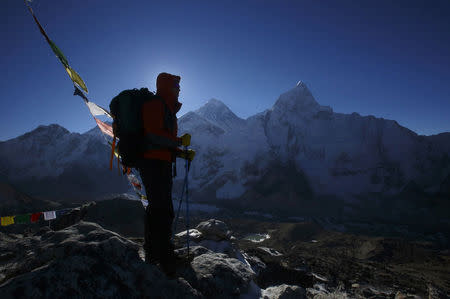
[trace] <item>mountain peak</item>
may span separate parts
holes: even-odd
[[[307,88],[305,83],[304,82],[300,80],[296,85],[296,87]]]
[[[57,124],[50,124],[48,125],[40,125],[34,130],[32,131],[64,131],[69,132],[68,130],[61,126]]]
[[[25,138],[33,136],[52,136],[57,137],[71,133],[67,130],[67,129],[57,124],[52,124],[48,125],[40,125],[35,129],[21,136],[18,137],[21,138]]]
[[[197,110],[195,112],[204,118],[217,124],[225,124],[229,127],[233,122],[241,120],[235,115],[223,102],[217,99],[213,98],[208,100],[204,105]]]
[[[296,85],[291,91],[303,92],[303,93],[307,94],[311,94],[311,93],[307,86],[304,82],[300,80]]]
[[[308,87],[307,86],[304,82],[300,80],[292,90],[291,88],[291,91],[295,91],[296,93],[300,93],[305,95],[312,96],[312,94]]]
[[[215,98],[211,98],[199,109],[206,107],[209,109],[213,108],[220,109],[229,109],[223,102]]]
[[[295,87],[288,91],[280,95],[279,99],[278,99],[273,107],[287,111],[312,112],[317,110],[321,107],[316,101],[313,96],[309,89],[303,81],[298,81]]]

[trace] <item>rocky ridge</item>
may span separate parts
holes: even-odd
[[[1,233],[0,249],[2,253],[0,257],[0,290],[3,298],[25,297],[29,298],[76,297],[105,298],[140,298],[144,297],[167,298],[281,298],[299,298],[305,297],[305,289],[299,286],[274,286],[262,291],[255,282],[256,274],[252,268],[231,244],[230,232],[222,230],[227,227],[223,222],[212,219],[200,224],[193,232],[198,234],[191,247],[188,256],[186,247],[177,248],[178,255],[187,261],[177,267],[177,279],[170,279],[155,266],[146,264],[143,260],[143,253],[140,244],[132,241],[95,223],[78,220],[83,217],[81,211],[90,207],[84,207],[74,212],[80,217],[69,217],[58,231],[45,226],[34,232],[21,235]],[[233,252],[222,250],[224,246],[216,246],[226,241]],[[195,244],[201,234],[203,241],[202,246]],[[180,243],[183,233],[174,238],[176,243]],[[211,237],[209,241],[204,238]]]
[[[176,279],[169,279],[157,266],[145,264],[143,260],[142,238],[125,236],[104,228],[97,223],[85,221],[98,203],[91,203],[72,210],[67,214],[53,221],[51,227],[43,226],[19,230],[1,230],[0,235],[0,292],[3,298],[28,297],[32,298],[73,297],[106,298],[140,298],[145,297],[168,298],[341,298],[354,297],[399,298],[415,298],[411,290],[392,287],[388,288],[372,285],[362,277],[349,285],[338,283],[337,278],[342,276],[334,265],[328,271],[307,258],[299,261],[299,257],[307,256],[300,250],[297,257],[286,250],[295,251],[296,245],[289,249],[290,240],[294,240],[306,232],[306,240],[319,232],[320,228],[306,224],[293,226],[283,233],[278,233],[262,243],[254,243],[238,237],[241,233],[232,231],[226,223],[217,219],[202,220],[190,232],[190,249],[186,247],[187,230],[175,234],[174,242],[179,260]],[[329,255],[319,247],[310,251],[320,265],[328,259],[331,264],[338,263],[337,255]],[[356,258],[362,259],[364,254],[380,259],[376,246],[365,240]],[[432,298],[444,298],[446,293],[430,284],[428,292]],[[356,266],[359,272],[367,271],[348,258],[343,260],[342,270]],[[316,243],[302,245],[299,249],[304,250]],[[424,254],[414,249],[415,254]],[[321,269],[318,275],[316,269]]]

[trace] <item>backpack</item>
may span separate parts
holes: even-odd
[[[142,106],[144,102],[155,99],[155,95],[146,88],[139,89],[135,89],[125,90],[111,100],[110,106],[110,111],[113,117],[113,130],[114,134],[119,140],[117,147],[118,152],[121,158],[121,161],[124,166],[130,168],[137,167],[140,158],[144,150],[144,135],[142,115]]]

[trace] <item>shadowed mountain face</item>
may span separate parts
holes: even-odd
[[[189,184],[192,191],[192,199],[198,201],[208,201],[223,205],[249,205],[269,209],[275,208],[297,213],[306,209],[320,209],[320,200],[327,199],[326,203],[346,203],[350,211],[361,203],[377,203],[380,207],[394,196],[403,196],[414,189],[420,198],[416,200],[421,205],[426,204],[425,197],[431,195],[444,198],[449,196],[450,154],[450,132],[432,136],[420,136],[395,122],[371,116],[361,116],[357,113],[347,114],[334,113],[331,107],[319,105],[304,83],[299,82],[296,87],[281,95],[271,109],[264,111],[246,119],[239,118],[225,104],[213,98],[199,109],[184,115],[179,119],[180,134],[187,132],[192,134],[192,148],[196,149],[197,155],[191,167]],[[71,133],[57,125],[41,127],[17,138],[0,143],[0,170],[17,186],[31,195],[88,199],[111,193],[124,192],[129,189],[124,178],[108,170],[109,148],[96,128],[84,134]],[[175,192],[180,187],[184,174],[184,163],[178,163],[178,176],[175,180]]]

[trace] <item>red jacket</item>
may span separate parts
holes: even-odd
[[[181,139],[177,137],[177,121],[176,114],[181,107],[181,103],[178,102],[179,86],[180,77],[161,72],[157,79],[157,92],[156,96],[160,99],[154,99],[145,103],[142,108],[142,114],[146,148],[147,149],[144,153],[144,158],[162,160],[172,162],[175,160],[175,153],[179,151],[178,147],[181,143]],[[178,85],[178,90],[175,89]]]

